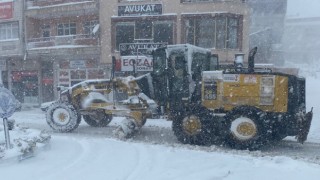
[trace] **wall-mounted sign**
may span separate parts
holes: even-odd
[[[13,18],[13,2],[1,2],[0,0],[0,19],[8,19]]]
[[[125,56],[136,55],[149,54],[147,53],[148,49],[149,51],[157,48],[166,47],[167,43],[123,43],[119,45],[120,53],[121,56]]]
[[[144,56],[122,56],[121,59],[121,71],[134,71],[138,72],[147,71],[153,71],[153,62],[152,57]]]
[[[162,13],[162,4],[144,4],[142,5],[130,5],[118,6],[118,16],[132,16],[149,15],[161,15]]]
[[[82,69],[86,68],[86,62],[83,60],[71,60],[70,63],[70,68],[73,69]]]

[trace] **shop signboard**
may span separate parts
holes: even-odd
[[[118,16],[133,16],[150,15],[161,15],[162,13],[162,4],[148,4],[136,5],[130,4],[128,5],[124,5],[118,6]]]
[[[151,56],[147,56],[142,55],[138,56],[122,56],[121,59],[121,71],[133,71],[135,70],[137,72],[149,71],[153,71],[153,61]]]
[[[86,68],[86,62],[83,60],[71,60],[70,63],[70,68],[73,69],[82,69]]]
[[[0,1],[0,19],[8,19],[13,18],[13,1]]]
[[[122,43],[119,48],[120,50],[120,54],[121,58],[116,62],[116,67],[120,67],[115,69],[119,70],[117,71],[121,71],[128,72],[126,71],[139,72],[148,72],[153,71],[153,61],[151,53],[153,49],[159,48],[162,47],[166,47],[167,43]]]

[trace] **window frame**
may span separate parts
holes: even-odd
[[[19,29],[19,22],[17,21],[13,21],[15,22],[8,22],[0,23],[0,41],[6,41],[15,40],[19,40],[20,36]]]
[[[241,50],[242,48],[242,42],[243,34],[242,36],[243,28],[242,22],[243,20],[243,15],[226,13],[220,13],[218,14],[184,14],[181,16],[182,28],[183,31],[181,33],[182,42],[187,43],[193,44],[194,45],[199,46],[197,38],[197,33],[199,33],[197,22],[199,22],[202,20],[207,19],[211,19],[215,22],[214,29],[215,27],[214,34],[215,32],[213,47],[206,47],[204,48],[220,49],[224,49]],[[230,19],[237,19],[236,34],[236,46],[231,46],[229,45],[230,31],[228,27],[229,18]],[[224,33],[223,42],[223,46],[219,47],[218,45],[219,41],[218,32],[219,26],[218,22],[221,18],[224,22],[222,27],[224,28],[223,35]],[[190,36],[187,31],[188,30],[189,30],[187,26],[187,21],[193,21],[193,28],[191,40],[192,42],[189,41]],[[202,47],[201,44],[200,47]]]
[[[90,20],[83,22],[82,29],[83,27],[83,34],[86,35],[92,35],[94,27],[98,24],[99,24],[99,21],[97,20]],[[86,32],[86,30],[89,30],[89,32]]]
[[[163,23],[171,23],[172,25],[172,35],[171,39],[173,45],[176,41],[176,26],[175,28],[176,20],[176,16],[168,16],[163,18],[155,17],[151,17],[146,19],[142,18],[116,18],[112,19],[112,51],[115,52],[119,52],[119,48],[117,45],[117,44],[121,44],[117,42],[117,25],[126,24],[133,24],[134,28],[134,38],[132,43],[142,40],[150,41],[154,41],[154,25],[157,24],[157,25]],[[152,22],[152,35],[151,39],[137,39],[136,32],[136,22],[141,21],[145,21],[147,20]],[[157,43],[158,42],[154,42],[155,43]]]
[[[68,22],[58,23],[57,26],[57,36],[65,36],[76,35],[77,33],[77,23],[72,21],[70,21]],[[73,32],[72,29],[74,29],[74,34],[71,32]],[[61,35],[60,32],[63,32]],[[72,26],[73,25],[75,26]],[[67,32],[69,33],[66,33]]]

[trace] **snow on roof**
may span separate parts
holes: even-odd
[[[181,13],[181,15],[194,15],[197,14],[195,15],[201,14],[199,15],[204,14],[218,14],[229,13],[231,12],[225,11],[216,11],[212,12],[195,12]]]
[[[161,16],[173,16],[178,14],[176,13],[163,13],[165,14],[157,15],[145,15],[131,16],[120,16],[114,15],[110,17],[113,18],[118,18],[129,17],[134,18],[138,17],[151,16],[158,16],[156,17]]]
[[[43,47],[31,48],[28,50],[34,50],[49,49],[53,49],[68,48],[74,48],[89,47],[93,47],[89,45],[58,45],[60,46],[55,46]]]

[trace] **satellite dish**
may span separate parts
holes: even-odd
[[[92,34],[95,35],[99,29],[100,25],[98,24],[96,25],[95,25],[92,31]]]

